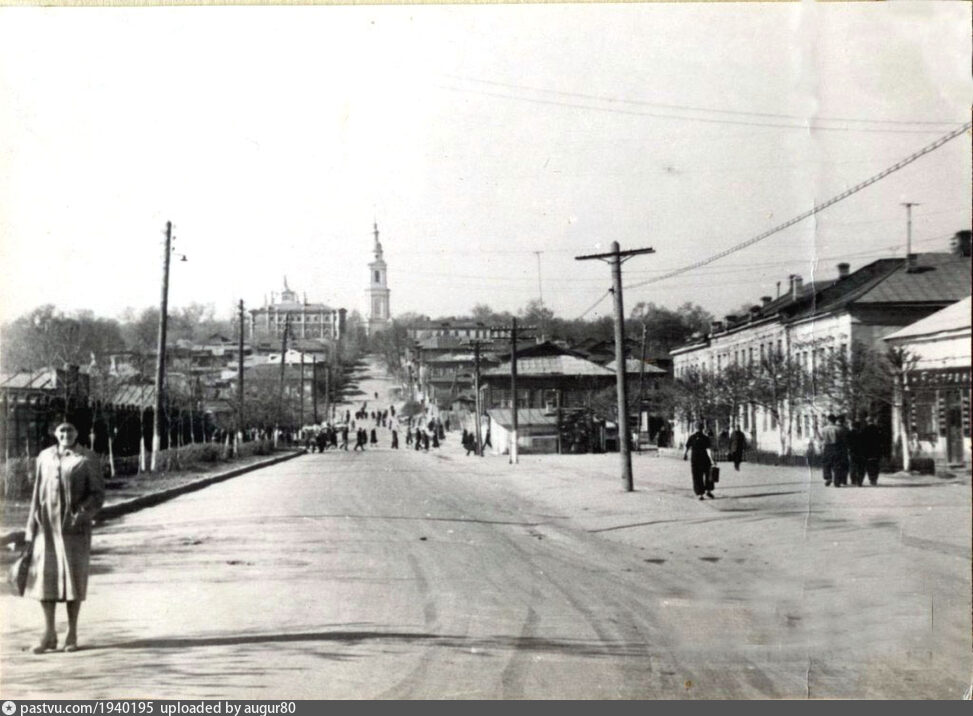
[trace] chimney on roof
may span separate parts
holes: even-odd
[[[838,278],[841,279],[846,278],[850,273],[850,264],[845,262],[837,264],[838,274]]]
[[[913,253],[908,253],[906,259],[906,273],[915,273],[918,267],[917,258],[917,254]]]
[[[723,327],[723,322],[719,321],[712,321],[710,324],[710,333],[714,334],[722,331]]]
[[[768,296],[762,296],[761,299],[762,305],[765,306],[769,305],[772,301],[772,297]]]
[[[724,316],[725,323],[728,327],[737,320],[737,316],[732,314],[728,314]]]
[[[956,255],[967,257],[971,256],[971,230],[964,230],[956,233],[951,240],[951,252]]]
[[[790,277],[792,300],[799,298],[803,291],[803,280],[800,275],[792,274]]]
[[[760,306],[755,305],[750,307],[748,314],[748,320],[751,322],[755,320],[758,316],[760,312]]]

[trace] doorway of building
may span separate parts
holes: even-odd
[[[964,440],[962,422],[962,397],[960,391],[954,390],[948,390],[945,396],[946,437],[947,459],[949,464],[960,464],[964,462]]]

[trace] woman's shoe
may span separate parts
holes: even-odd
[[[53,651],[57,649],[57,639],[55,635],[44,639],[36,646],[31,649],[32,653],[37,654],[42,654],[49,651]]]
[[[78,651],[79,647],[78,646],[76,637],[67,637],[63,647],[63,651],[67,653]]]

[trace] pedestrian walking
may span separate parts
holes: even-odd
[[[30,568],[23,596],[39,600],[44,614],[45,630],[39,643],[32,651],[39,654],[56,649],[55,608],[58,602],[67,603],[68,627],[63,650],[69,652],[78,650],[78,620],[81,602],[85,600],[89,571],[93,519],[103,504],[105,495],[101,465],[95,453],[76,445],[78,433],[73,423],[65,422],[57,426],[54,432],[57,444],[42,451],[36,459],[36,474],[25,532],[25,538],[30,550]]]
[[[428,433],[422,430],[422,446],[424,451],[428,452],[430,445],[430,438]]]
[[[413,442],[413,435],[411,429],[407,425],[405,430],[406,436],[406,445],[411,446]]]
[[[733,462],[735,470],[739,471],[740,464],[743,460],[744,451],[749,447],[745,435],[740,429],[738,424],[734,424],[733,432],[728,436],[728,452],[729,459]]]
[[[866,424],[862,430],[861,441],[861,450],[864,458],[866,474],[871,485],[876,485],[878,481],[882,448],[882,433],[873,416],[869,415],[866,420]]]
[[[438,448],[440,447],[440,443],[439,438],[437,432],[434,431],[432,434],[432,447],[434,448]]]
[[[418,451],[422,449],[422,436],[420,428],[416,428],[415,437],[415,450]]]
[[[365,437],[365,432],[363,429],[359,428],[356,433],[356,443],[352,451],[356,451],[360,450],[364,451],[365,447],[366,438]]]
[[[348,438],[349,430],[346,424],[341,431],[341,449],[348,451]]]
[[[825,485],[839,487],[843,484],[844,477],[847,473],[847,455],[846,432],[840,429],[835,415],[829,413],[826,418],[827,423],[820,433],[820,439],[822,443],[823,477]]]
[[[445,420],[445,428],[446,432],[450,432],[450,419],[448,415],[447,416]]]
[[[375,445],[379,444],[378,443],[376,431],[373,427],[370,434],[371,444]]]
[[[326,447],[326,436],[323,430],[319,430],[315,436],[315,440],[318,452],[323,453]]]
[[[866,471],[866,462],[863,450],[863,427],[860,421],[852,421],[852,425],[847,437],[847,444],[849,467],[849,477],[852,484],[861,487],[864,482]]]
[[[714,498],[712,490],[713,486],[711,479],[711,469],[715,462],[712,451],[712,439],[704,433],[705,424],[701,421],[696,424],[696,431],[687,440],[684,453],[684,460],[690,459],[690,464],[692,476],[694,493],[700,500],[704,500],[704,495]]]
[[[391,446],[392,449],[399,449],[398,433],[394,428],[392,429]]]

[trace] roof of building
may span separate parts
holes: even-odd
[[[317,311],[332,311],[333,309],[328,305],[321,303],[285,302],[280,302],[257,308],[249,309],[249,313],[254,314],[263,313],[272,310],[279,312],[295,312],[306,311],[310,312]]]
[[[56,388],[56,370],[47,368],[33,371],[23,371],[15,373],[5,374],[0,374],[0,388],[9,389],[50,390]]]
[[[557,422],[557,418],[556,414],[548,414],[546,410],[533,408],[519,408],[517,412],[518,416],[518,427],[539,426],[556,426]],[[487,411],[488,415],[494,420],[506,429],[511,429],[513,424],[512,409],[508,408],[494,408]]]
[[[643,362],[636,358],[629,358],[625,360],[626,368],[626,373],[635,374],[642,372],[640,365],[644,366],[644,373],[647,375],[667,375],[667,371],[647,362]],[[616,361],[613,360],[604,367],[611,372],[616,372]]]
[[[887,336],[884,340],[896,340],[922,337],[950,331],[954,331],[971,328],[971,308],[973,308],[973,299],[969,295],[966,298],[903,328]]]
[[[109,398],[108,402],[118,405],[135,405],[144,408],[151,408],[155,406],[155,388],[154,383],[146,381],[141,383],[135,382],[128,382],[118,385]]]
[[[749,314],[741,316],[723,326],[723,330],[729,331],[746,326],[752,322],[777,317],[786,322],[810,317],[853,307],[926,304],[946,306],[970,295],[971,258],[954,253],[916,253],[913,269],[906,258],[890,258],[878,259],[845,276],[806,284],[796,293],[792,290],[786,291],[779,297],[757,307]],[[706,337],[698,337],[671,352],[680,353],[692,347],[706,343]]]
[[[517,364],[517,374],[522,377],[559,376],[613,376],[615,373],[589,360],[572,355],[533,356],[521,357],[518,353]],[[497,367],[484,371],[483,375],[487,377],[494,376],[505,376],[510,374],[510,365],[509,361]]]

